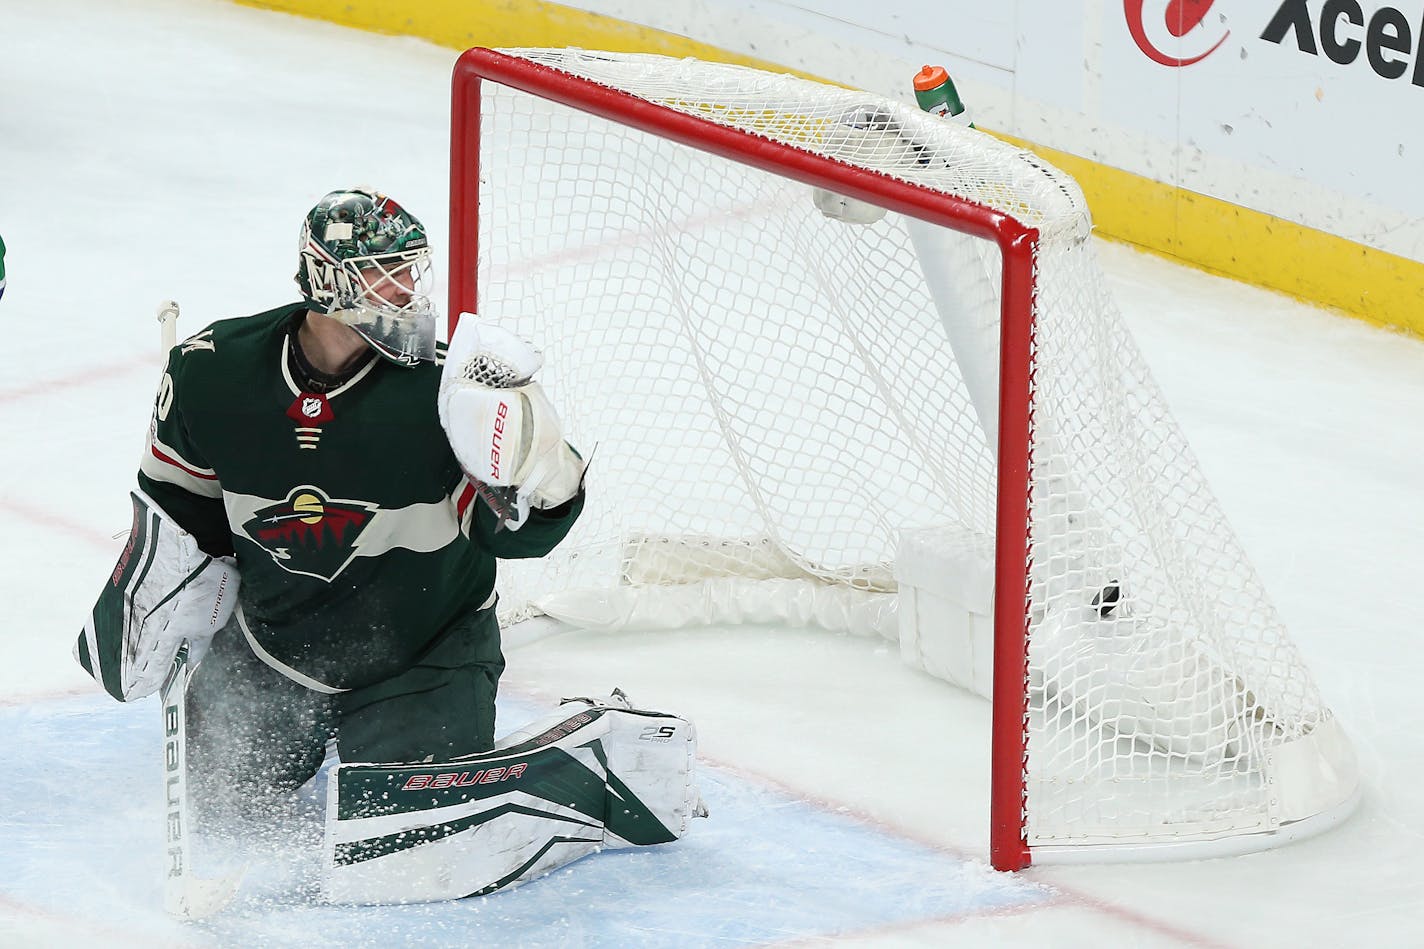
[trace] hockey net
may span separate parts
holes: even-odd
[[[594,453],[586,512],[551,557],[501,565],[501,617],[507,622],[544,612],[590,627],[669,626],[693,622],[808,622],[901,637],[906,607],[907,550],[952,549],[919,585],[991,623],[994,655],[993,862],[1003,869],[1051,860],[1155,854],[1184,846],[1206,854],[1261,848],[1338,820],[1355,796],[1353,756],[1218,506],[1097,271],[1086,205],[1075,181],[1027,152],[884,98],[745,68],[660,57],[558,50],[467,51],[456,68],[453,109],[451,315],[469,310],[536,341],[547,357],[542,376],[575,446]],[[849,209],[822,213],[843,194]]]

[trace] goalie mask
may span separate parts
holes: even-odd
[[[354,329],[382,356],[401,365],[412,366],[421,360],[435,360],[435,312],[428,294],[431,281],[430,252],[423,224],[391,199],[376,191],[353,189],[328,193],[307,215],[301,227],[298,271],[295,278],[309,311],[330,316]]]

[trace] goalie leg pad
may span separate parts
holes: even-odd
[[[214,558],[204,553],[195,541],[146,494],[131,491],[134,518],[131,531],[123,551],[73,649],[76,660],[118,701],[128,701],[157,692],[183,641],[189,642],[189,661],[196,667],[215,634],[230,618],[237,601],[239,576],[232,558]]]
[[[326,840],[326,899],[344,903],[400,903],[443,900],[483,894],[533,879],[599,849],[648,845],[680,839],[700,807],[693,774],[695,734],[692,724],[678,716],[619,708],[579,700],[541,730],[525,729],[492,752],[434,764],[337,766],[329,786]]]

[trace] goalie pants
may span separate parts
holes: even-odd
[[[344,762],[411,762],[442,760],[492,749],[497,685],[504,666],[494,608],[464,618],[413,666],[383,681],[333,695],[312,691],[277,672],[255,656],[234,619],[216,634],[209,652],[194,671],[187,697],[189,782],[199,820],[267,817],[291,800],[291,793],[315,775],[323,762],[328,741],[334,737]]]

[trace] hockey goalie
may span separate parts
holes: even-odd
[[[435,339],[435,314],[429,299],[430,249],[420,221],[383,193],[353,188],[326,195],[302,221],[297,275],[302,300],[248,317],[217,322],[169,351],[133,496],[134,522],[127,544],[75,646],[76,659],[118,700],[129,701],[162,690],[168,782],[168,906],[192,917],[220,908],[226,897],[190,872],[189,827],[236,835],[282,829],[297,791],[317,774],[332,742],[341,760],[329,778],[324,857],[327,899],[362,903],[451,899],[506,888],[599,849],[676,841],[701,809],[694,778],[695,736],[691,723],[675,715],[634,709],[625,697],[569,700],[552,718],[494,742],[496,688],[504,667],[496,609],[496,558],[541,558],[563,540],[583,508],[585,465],[536,379],[542,356],[523,340],[466,317],[447,351]]]

